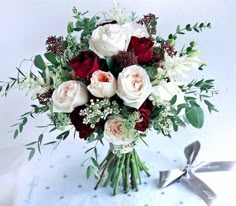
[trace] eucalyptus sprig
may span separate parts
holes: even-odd
[[[172,39],[176,40],[177,39],[177,35],[184,35],[186,31],[187,32],[194,31],[198,33],[203,30],[208,28],[209,29],[211,28],[211,24],[210,22],[206,23],[200,23],[196,22],[198,23],[193,24],[195,25],[187,24],[185,27],[181,28],[180,25],[177,26],[176,31],[174,34],[170,34],[168,38],[168,39]]]

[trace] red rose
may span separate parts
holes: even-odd
[[[152,49],[154,42],[149,38],[144,37],[140,38],[132,36],[129,45],[128,50],[133,50],[138,59],[138,62],[144,64],[144,63],[148,63],[152,58],[153,53],[153,49]]]
[[[95,71],[100,69],[100,65],[98,59],[98,58],[93,52],[89,51],[82,51],[79,55],[71,60],[70,61],[70,66],[73,68],[74,74],[73,74],[75,77],[84,78],[90,77]]]
[[[148,127],[149,125],[150,119],[150,115],[153,108],[153,106],[151,102],[152,101],[146,100],[141,106],[138,110],[140,114],[140,118],[142,121],[136,123],[135,128],[136,130],[144,132]]]
[[[81,139],[85,139],[86,140],[95,130],[96,129],[92,129],[89,125],[83,124],[83,117],[79,115],[80,110],[85,108],[83,107],[85,106],[82,106],[75,108],[73,112],[70,115],[71,122],[74,126],[77,132],[78,130],[79,132],[79,136]]]

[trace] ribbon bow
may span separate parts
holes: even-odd
[[[209,206],[213,205],[215,201],[217,196],[216,195],[211,188],[208,187],[203,181],[196,177],[194,173],[206,172],[227,171],[236,171],[236,161],[230,161],[208,162],[201,162],[201,163],[197,165],[193,165],[194,162],[197,156],[200,149],[200,142],[196,141],[186,147],[184,151],[187,160],[187,164],[185,168],[183,170],[179,169],[175,169],[168,171],[161,171],[160,174],[160,183],[159,181],[160,188],[163,188],[168,186],[174,183],[179,180],[183,180],[191,187],[193,191],[199,195],[206,203]]]

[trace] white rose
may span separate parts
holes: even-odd
[[[133,65],[123,69],[123,71],[119,74],[117,83],[118,83],[117,95],[123,100],[125,105],[138,109],[140,107],[150,94],[152,90],[152,86],[148,75],[146,71],[141,66]]]
[[[115,116],[111,116],[113,117],[109,117],[105,124],[104,129],[104,136],[106,140],[110,143],[114,145],[126,145],[134,141],[135,140],[131,137],[125,137],[123,132],[122,129],[123,120],[121,117]]]
[[[87,87],[91,94],[95,96],[95,97],[104,98],[108,98],[113,96],[116,92],[116,80],[113,75],[109,72],[105,72],[100,70],[93,72],[91,79],[90,78],[91,82],[90,85]]]
[[[72,80],[62,83],[57,89],[55,89],[52,95],[53,107],[53,111],[56,112],[62,112],[69,113],[73,111],[74,109],[75,108],[84,104],[88,102],[89,98],[88,96],[88,92],[85,84],[81,82]]]
[[[159,85],[153,87],[153,89],[151,94],[149,98],[154,104],[159,105],[163,104],[164,102],[169,101],[176,95],[177,95],[177,100],[175,104],[177,105],[181,103],[184,103],[184,96],[181,90],[175,82],[167,82],[163,80],[162,80]]]
[[[109,57],[114,55],[118,53],[120,51],[125,51],[127,46],[127,36],[125,31],[123,30],[121,25],[115,24],[106,24],[108,25],[100,26],[93,31],[92,34],[91,38],[89,42],[89,49],[91,50],[95,53],[101,58]]]
[[[129,36],[129,37],[134,36],[140,38],[144,37],[148,38],[150,35],[148,33],[146,26],[144,25],[139,24],[135,22],[130,22],[122,25],[123,28]]]

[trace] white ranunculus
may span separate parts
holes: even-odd
[[[116,92],[116,80],[113,75],[109,72],[106,72],[99,70],[97,71],[96,71],[92,74],[91,81],[90,85],[87,87],[91,94],[96,97],[103,98],[108,98],[113,96]]]
[[[197,56],[191,57],[190,57],[186,55],[180,56],[180,54],[177,54],[172,57],[165,53],[164,57],[166,58],[162,64],[162,65],[166,71],[168,77],[172,78],[170,79],[177,77],[184,77],[188,76],[185,74],[190,71],[196,71],[204,62],[200,60]]]
[[[53,110],[54,112],[58,112],[71,113],[74,109],[75,108],[84,104],[88,102],[89,98],[88,96],[88,92],[85,84],[79,81],[70,80],[70,81],[63,82],[57,89],[55,89],[52,95],[53,106]]]
[[[177,105],[181,103],[184,103],[184,96],[181,90],[175,82],[167,82],[163,80],[162,80],[159,85],[153,87],[152,93],[151,94],[149,98],[155,105],[160,105],[167,101],[170,101],[176,94],[177,96],[177,100],[175,104]]]
[[[123,132],[122,129],[123,120],[121,117],[117,116],[112,116],[107,119],[107,120],[104,127],[104,136],[106,140],[110,143],[114,145],[126,145],[134,141],[134,140],[131,136],[129,137],[125,137]]]
[[[117,83],[118,85],[117,91],[117,95],[123,100],[125,105],[138,109],[140,107],[150,94],[152,90],[152,86],[148,75],[146,71],[141,66],[133,65],[123,69],[123,71],[119,74]]]
[[[106,24],[108,25],[100,26],[93,31],[92,34],[91,38],[89,42],[89,49],[93,51],[95,53],[101,58],[109,57],[114,55],[118,53],[120,51],[125,51],[127,46],[127,40],[128,40],[126,32],[123,30],[122,25],[114,24]]]

